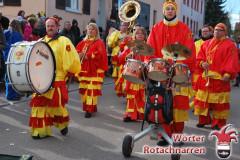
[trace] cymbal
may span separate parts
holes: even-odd
[[[169,44],[164,46],[161,51],[163,55],[169,59],[176,59],[177,57],[177,60],[184,60],[190,57],[192,53],[190,49],[186,46],[182,45],[178,43],[174,43],[176,44]]]
[[[139,53],[141,55],[149,56],[154,54],[155,51],[154,50],[151,46],[147,44],[142,41],[135,40],[131,40],[127,42],[128,49],[129,48],[134,52]]]

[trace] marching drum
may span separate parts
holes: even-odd
[[[144,84],[145,82],[144,78],[143,73],[144,72],[146,67],[145,64],[140,61],[133,59],[128,59],[126,64],[124,65],[124,69],[122,75],[123,78],[133,83],[138,84]]]
[[[173,65],[171,69],[173,70],[173,76],[172,81],[176,83],[189,83],[188,81],[190,78],[190,70],[189,70],[187,65],[183,64],[177,64]]]
[[[36,92],[38,94],[42,94],[48,91],[51,87],[54,81],[56,68],[55,58],[52,50],[48,44],[42,41],[36,42],[37,41],[29,42],[24,41],[22,42],[18,42],[13,44],[9,52],[8,58],[6,63],[7,65],[7,73],[10,85],[12,85],[13,89],[20,94]]]
[[[169,74],[170,64],[169,62],[163,59],[159,58],[154,58],[150,60],[148,64],[148,72],[147,76],[151,79],[155,81],[164,81],[168,79],[169,78]]]

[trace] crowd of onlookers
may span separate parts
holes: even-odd
[[[36,15],[32,14],[28,16],[25,16],[25,12],[22,10],[20,10],[17,15],[16,18],[10,21],[9,19],[0,12],[0,53],[1,51],[0,58],[1,61],[0,66],[0,81],[4,83],[4,76],[6,72],[5,63],[7,59],[8,52],[11,46],[11,44],[13,44],[19,41],[36,41],[45,36],[46,32],[45,21],[47,18],[44,12],[40,12]],[[82,41],[85,36],[85,30],[82,35],[78,26],[78,23],[76,19],[73,19],[71,23],[70,21],[66,21],[65,20],[63,29],[58,31],[60,34],[69,38],[75,46],[81,41]],[[56,15],[52,15],[60,21],[62,20],[62,18]],[[94,19],[90,20],[95,22],[95,20]]]

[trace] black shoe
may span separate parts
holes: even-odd
[[[128,122],[132,121],[131,118],[132,117],[126,117],[122,120],[125,122]]]
[[[91,112],[90,114],[87,110],[85,113],[85,118],[91,118]]]
[[[68,127],[66,127],[60,131],[62,135],[66,135],[68,132]]]
[[[219,131],[220,129],[217,125],[213,127],[211,127],[211,130],[215,130]]]
[[[33,139],[41,139],[41,136],[40,138],[39,134],[36,136],[32,136]]]
[[[196,127],[201,128],[202,128],[206,125],[204,124],[199,124],[199,122],[196,126]]]
[[[233,86],[235,87],[239,87],[239,84],[234,84]]]
[[[169,144],[166,140],[165,138],[161,137],[159,141],[157,143],[158,146],[165,146]]]

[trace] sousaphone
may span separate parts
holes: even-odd
[[[139,16],[141,9],[141,8],[140,4],[136,1],[129,1],[125,3],[121,6],[121,7],[119,11],[119,17],[122,21],[126,22],[130,22],[129,29],[130,32],[133,28],[134,27],[136,18]]]

